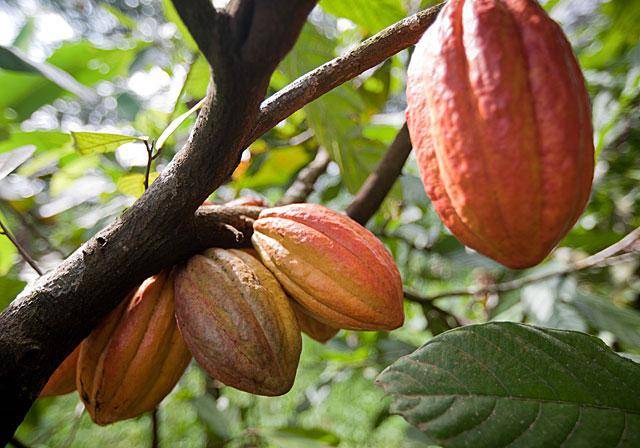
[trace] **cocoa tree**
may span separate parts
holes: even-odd
[[[0,316],[0,389],[2,393],[2,440],[9,439],[55,368],[137,284],[164,268],[176,265],[208,247],[236,248],[249,247],[255,219],[263,207],[222,205],[199,206],[214,191],[228,180],[240,162],[243,150],[294,112],[417,42],[436,17],[442,5],[420,11],[375,34],[341,56],[322,65],[264,99],[273,73],[294,45],[316,2],[307,0],[284,1],[231,0],[225,8],[215,8],[209,0],[188,1],[174,0],[174,6],[211,70],[211,78],[205,99],[192,109],[199,111],[187,142],[154,182],[148,182],[155,148],[144,139],[149,154],[145,180],[148,190],[115,221],[94,235],[65,260],[28,286]],[[422,386],[414,381],[430,371],[419,367],[448,357],[437,343],[428,344],[383,372],[379,380],[394,397],[394,410],[435,439],[444,442],[450,437],[425,430],[425,414],[453,406],[454,396],[469,395],[467,412],[474,408],[478,427],[485,418],[490,425],[512,412],[500,406],[512,398],[528,401],[537,407],[516,409],[515,415],[531,427],[546,411],[559,420],[567,409],[619,413],[601,417],[614,420],[623,415],[624,428],[617,440],[623,445],[638,437],[637,406],[621,397],[635,389],[630,384],[638,369],[584,335],[512,325],[489,324],[485,327],[466,327],[433,340],[446,342],[503,388],[506,401],[486,399],[488,385],[473,383],[473,372],[457,371],[454,365],[438,365],[443,372],[429,377]],[[578,260],[557,271],[428,296],[405,290],[405,299],[424,305],[426,315],[437,316],[447,328],[455,328],[462,322],[432,302],[445,294],[485,296],[604,264],[628,261],[637,249],[638,231],[590,258]],[[368,176],[345,211],[356,221],[364,225],[375,214],[400,174],[412,148],[407,127],[403,125],[373,172]],[[554,359],[539,366],[542,371],[531,370],[540,358],[530,352],[522,368],[512,379],[497,377],[501,353],[522,349],[547,355],[555,348],[577,365],[587,356],[592,367],[611,370],[611,377],[575,377]],[[285,203],[304,201],[329,163],[327,153],[319,150],[315,160],[302,171],[280,202]],[[557,375],[544,385],[558,394],[535,395],[536,381],[519,383],[514,377],[544,377],[548,368],[557,369]],[[433,385],[459,374],[469,375],[448,385],[455,391],[441,401],[430,399],[443,391]],[[505,437],[527,433],[521,427],[503,431]],[[489,350],[481,348],[488,335],[495,336]],[[456,346],[456,337],[471,344],[471,348]],[[574,390],[565,385],[574,381],[584,383]],[[569,427],[574,428],[582,422],[578,415]],[[582,394],[583,401],[574,402],[575,393]],[[461,424],[452,421],[451,434]]]

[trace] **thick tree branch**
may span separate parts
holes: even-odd
[[[262,103],[258,119],[247,145],[272,128],[281,121],[314,100],[338,86],[386,60],[386,59],[416,43],[422,35],[435,19],[444,3],[423,10],[388,27],[363,42],[345,54],[330,61],[297,79],[289,85],[270,97]]]
[[[210,11],[208,0],[188,1],[176,0],[176,7],[213,66],[213,78],[205,102],[187,143],[142,197],[115,222],[88,241],[57,267],[30,285],[0,316],[0,442],[4,443],[10,438],[48,377],[64,358],[126,294],[132,288],[164,267],[177,263],[205,247],[213,245],[238,246],[247,234],[232,224],[215,226],[212,232],[198,231],[202,213],[193,214],[207,196],[227,179],[239,161],[244,145],[252,131],[273,70],[295,41],[315,0],[260,0],[260,6],[240,9],[251,14],[238,18],[231,13],[217,13],[214,25],[205,20]],[[242,41],[237,41],[229,31],[237,24],[243,24]],[[209,46],[205,41],[209,28],[213,36]],[[254,4],[254,0],[240,0],[240,3]]]
[[[302,202],[306,200],[313,190],[314,185],[317,180],[326,170],[331,160],[327,151],[322,148],[319,148],[314,159],[298,173],[297,177],[276,205],[284,205]]]
[[[215,34],[218,30],[216,29],[216,23],[220,21],[221,12],[217,11],[210,0],[172,0],[175,8],[200,50],[212,66],[220,44],[219,40],[214,40]],[[213,48],[214,43],[218,48]]]
[[[364,225],[373,216],[380,206],[400,174],[412,148],[406,123],[398,133],[396,137],[375,170],[368,177],[347,209],[347,214],[356,221]]]

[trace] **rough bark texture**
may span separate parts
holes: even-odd
[[[200,8],[207,2],[203,0],[196,4],[181,0],[174,4],[213,66],[213,79],[205,103],[187,144],[145,194],[114,223],[86,243],[54,270],[43,276],[20,295],[0,316],[0,394],[3,398],[0,413],[0,442],[9,439],[54,369],[112,308],[121,301],[129,290],[149,276],[191,254],[203,237],[193,239],[194,213],[200,203],[228,177],[236,165],[255,120],[273,69],[292,46],[316,0],[235,1],[228,12],[223,13],[210,9],[202,17],[189,11]],[[212,41],[207,40],[207,25],[211,26]]]
[[[55,368],[126,295],[131,289],[163,268],[174,264],[207,247],[241,247],[248,244],[252,232],[251,223],[260,211],[259,207],[198,207],[206,197],[227,179],[239,161],[242,149],[255,138],[304,105],[417,41],[434,19],[439,7],[421,12],[382,31],[345,55],[330,62],[300,79],[260,106],[272,71],[293,45],[315,0],[233,0],[225,11],[215,10],[208,0],[173,0],[177,10],[212,67],[212,81],[206,100],[188,141],[169,166],[142,197],[115,222],[88,241],[56,268],[28,287],[0,316],[0,443],[8,441],[42,387]],[[376,192],[384,197],[391,185],[378,184]],[[369,208],[359,221],[366,221],[376,210]],[[369,197],[361,196],[353,202],[367,202]]]

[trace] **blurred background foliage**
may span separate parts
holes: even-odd
[[[189,109],[206,94],[208,68],[168,0],[6,0],[0,6],[0,155],[28,145],[35,151],[29,160],[0,182],[0,217],[44,269],[52,268],[97,231],[122,213],[141,193],[147,155],[144,145],[135,140],[120,146],[116,151],[81,154],[73,147],[70,131],[110,132],[157,139],[170,121]],[[625,262],[556,277],[501,294],[459,295],[437,299],[434,306],[406,302],[406,325],[390,334],[342,332],[325,346],[306,338],[295,388],[284,397],[262,399],[212,383],[194,363],[159,409],[160,439],[163,446],[385,447],[390,446],[424,446],[424,438],[401,418],[388,415],[388,403],[372,380],[384,367],[455,323],[450,314],[463,324],[496,320],[509,320],[595,333],[618,351],[640,355],[640,262],[628,256]],[[424,193],[414,160],[410,160],[386,201],[368,225],[393,252],[406,286],[423,296],[491,284],[558,268],[606,247],[640,225],[640,2],[621,0],[549,0],[542,3],[568,34],[587,77],[592,102],[598,155],[594,191],[588,209],[568,237],[544,264],[525,272],[508,270],[464,248],[443,228]],[[320,147],[326,148],[333,160],[309,199],[342,211],[393,139],[403,121],[405,72],[410,53],[406,50],[297,112],[247,148],[233,178],[211,197],[219,203],[247,194],[258,194],[275,203]],[[269,94],[386,26],[434,2],[393,0],[320,0],[295,47],[273,76]],[[151,419],[147,416],[105,427],[93,426],[74,393],[64,397],[38,400],[17,434],[29,446],[99,446],[126,447],[150,444]],[[5,307],[36,275],[7,240],[0,236],[0,306]],[[161,172],[187,138],[195,113],[178,126],[154,165]],[[46,69],[61,69],[73,78],[68,86],[53,82]]]

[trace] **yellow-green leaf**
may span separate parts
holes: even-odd
[[[134,173],[123,176],[116,183],[117,190],[123,194],[137,198],[141,196],[145,192],[144,183],[145,175],[138,173]],[[149,178],[149,185],[159,177],[159,172],[151,172]]]
[[[74,148],[82,154],[102,153],[113,152],[120,146],[126,143],[137,141],[144,142],[145,138],[125,135],[105,133],[83,132],[71,132]]]

